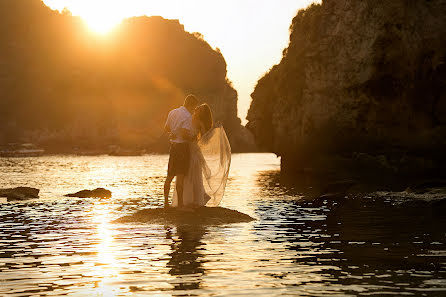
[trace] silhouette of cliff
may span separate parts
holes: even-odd
[[[271,69],[258,83],[252,96],[253,100],[248,115],[248,127],[254,134],[259,146],[282,156],[282,172],[294,172],[307,168],[337,169],[341,168],[364,171],[375,169],[390,173],[417,174],[432,172],[445,168],[446,134],[446,6],[445,0],[415,1],[397,0],[393,1],[373,0],[358,1],[348,0],[325,0],[319,5],[314,4],[298,13],[292,22],[289,48],[284,50],[282,62]]]
[[[187,33],[178,20],[167,20],[160,17],[136,17],[127,19],[108,36],[100,36],[91,32],[80,18],[71,16],[69,12],[53,11],[38,0],[0,0],[0,117],[2,124],[0,128],[0,142],[24,141],[37,143],[53,151],[62,151],[74,147],[101,150],[111,144],[132,148],[136,147],[164,151],[167,147],[166,139],[159,140],[168,111],[181,105],[185,96],[192,92],[213,108],[216,121],[222,122],[235,150],[242,150],[249,144],[243,142],[244,131],[237,116],[237,94],[226,76],[226,63],[220,51],[212,49],[199,33]]]

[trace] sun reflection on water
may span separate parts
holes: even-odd
[[[114,253],[113,246],[114,242],[113,233],[110,227],[110,203],[105,204],[98,202],[93,204],[92,212],[93,214],[92,219],[96,227],[98,239],[97,250],[97,257],[94,269],[94,273],[100,280],[94,291],[88,293],[98,296],[116,296],[114,291],[115,287],[109,284],[120,280],[119,265]]]

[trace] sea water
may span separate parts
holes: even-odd
[[[82,296],[272,296],[388,295],[433,296],[446,295],[446,243],[445,216],[430,205],[413,206],[398,202],[387,192],[374,192],[332,201],[317,201],[292,182],[284,183],[279,172],[280,160],[272,154],[234,154],[226,192],[221,206],[237,210],[256,218],[253,222],[219,226],[128,224],[112,224],[113,220],[141,209],[160,207],[163,203],[163,185],[168,155],[150,155],[134,157],[92,156],[53,156],[0,159],[0,188],[27,186],[41,189],[40,198],[23,202],[4,202],[0,204],[0,296],[59,295]],[[109,199],[63,197],[69,193],[98,187],[109,189],[114,195]]]

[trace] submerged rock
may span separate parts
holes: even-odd
[[[39,194],[40,190],[35,188],[27,187],[15,187],[17,188],[4,189],[0,189],[0,197],[5,197],[9,200],[7,201],[22,200],[31,199],[35,198],[39,198]]]
[[[89,198],[111,198],[112,194],[111,191],[108,190],[103,188],[97,188],[93,190],[83,190],[75,193],[64,195],[67,197]]]
[[[176,208],[170,208],[166,209],[162,208],[140,210],[131,215],[120,218],[114,221],[116,223],[129,223],[136,222],[160,224],[186,224],[209,225],[225,224],[247,222],[253,221],[255,219],[245,214],[238,211],[220,207],[202,207],[194,210],[184,210]]]

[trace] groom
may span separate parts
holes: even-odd
[[[188,135],[192,130],[192,114],[199,102],[197,98],[193,95],[188,95],[185,99],[183,106],[173,110],[169,114],[165,126],[165,132],[169,133],[170,143],[171,143],[168,167],[168,172],[164,187],[164,206],[165,208],[169,207],[168,199],[172,180],[176,175],[176,187],[178,199],[178,207],[183,207],[183,190],[184,178],[188,170],[190,157],[189,150],[189,142],[181,135]]]

